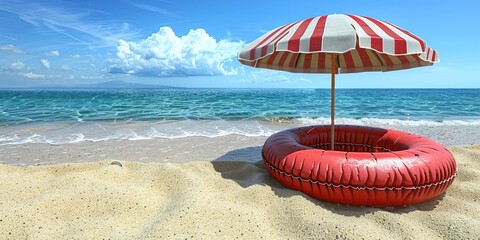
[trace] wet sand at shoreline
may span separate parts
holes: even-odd
[[[231,135],[210,138],[206,137],[186,137],[170,139],[158,138],[143,140],[112,140],[92,142],[88,141],[56,145],[44,143],[31,143],[4,145],[0,145],[0,163],[11,165],[41,165],[65,163],[94,162],[106,159],[113,159],[138,162],[179,162],[202,161],[211,161],[223,156],[223,160],[254,161],[261,160],[260,153],[262,145],[268,137],[264,136],[252,137],[231,134]],[[480,144],[480,133],[477,126],[439,126],[435,127],[401,126],[379,126],[408,132],[426,137],[438,142],[447,147]],[[238,149],[240,157],[232,159],[224,154]]]

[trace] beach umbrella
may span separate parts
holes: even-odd
[[[351,73],[371,71],[391,71],[431,65],[439,61],[437,52],[426,45],[425,41],[403,29],[387,22],[374,19],[369,17],[344,14],[335,14],[311,18],[281,26],[268,32],[245,47],[238,54],[238,59],[241,63],[252,67],[272,69],[300,73],[331,73],[331,149],[334,150],[334,120],[335,98],[335,75],[341,73]]]

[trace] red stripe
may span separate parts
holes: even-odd
[[[272,65],[275,60],[278,56],[278,52],[274,52],[272,55],[268,56],[268,58],[266,62],[267,65]]]
[[[385,66],[392,66],[393,64],[393,62],[388,55],[384,54],[379,54],[385,62]]]
[[[295,52],[298,52],[300,47],[300,38],[302,37],[311,21],[314,19],[312,18],[308,18],[310,19],[307,19],[302,22],[288,42],[288,50]]]
[[[324,33],[326,22],[327,16],[321,16],[316,25],[313,33],[310,40],[310,51],[320,51],[322,46],[323,35]]]
[[[407,46],[406,39],[403,38],[390,29],[390,28],[383,23],[375,19],[368,17],[364,17],[371,21],[379,27],[388,35],[394,39],[395,44],[394,44],[395,54],[406,54],[407,52]]]
[[[268,44],[264,46],[261,48],[261,54],[259,55],[264,56],[268,53],[267,52],[268,48]]]
[[[433,55],[431,61],[431,62],[435,62],[435,60],[437,56],[436,57],[437,53],[434,49],[433,51]]]
[[[254,60],[255,58],[255,48],[252,48],[250,51],[249,61],[250,60]]]
[[[289,29],[289,26],[293,25],[291,24],[289,25],[285,25],[281,27],[278,28],[266,37],[254,47],[250,50],[250,59],[248,60],[254,60],[255,58],[255,53],[257,48],[267,41],[278,32],[282,30]],[[264,50],[262,48],[262,55]],[[263,47],[267,47],[269,45],[267,45]],[[262,57],[264,56],[263,54]],[[266,50],[265,51],[266,53]]]
[[[326,69],[326,54],[324,53],[319,53],[318,56],[318,61],[317,65],[318,69]]]
[[[312,58],[312,54],[305,54],[304,61],[303,69],[306,70],[304,69],[308,69],[310,70]]]
[[[429,60],[430,60],[430,55],[429,57],[431,49],[432,48],[428,48],[427,50],[426,59]]]
[[[398,59],[399,59],[402,64],[406,64],[410,63],[410,62],[406,56],[404,55],[400,55],[402,56],[394,56]]]
[[[394,25],[389,23],[386,24],[388,24],[392,27],[393,27],[401,31],[405,34],[411,37],[419,42],[421,46],[422,52],[425,51],[426,45],[424,41],[418,37],[405,30]]]
[[[359,48],[357,45],[357,51],[359,55],[363,65],[363,67],[372,67],[373,65],[373,64],[370,58],[366,49]],[[358,46],[358,43],[357,44]]]
[[[347,69],[352,68],[356,67],[355,66],[355,64],[352,56],[351,51],[349,51],[343,54],[343,56],[345,61],[346,67]]]
[[[288,65],[288,67],[293,68],[295,67],[298,55],[298,53],[294,53],[290,55],[292,55],[292,56]]]
[[[283,66],[284,65],[287,58],[290,53],[286,52],[284,52],[279,61],[277,65]]]
[[[371,37],[371,48],[376,50],[380,52],[383,52],[383,42],[382,38],[378,35],[362,20],[356,16],[352,15],[347,15],[360,25],[360,26],[366,33],[368,35]]]
[[[262,47],[262,53],[261,57],[265,56],[267,54],[266,50],[267,52],[268,47],[270,44],[275,42],[275,43],[280,39],[284,37],[288,32],[290,29],[295,23],[291,23],[293,24],[289,24],[283,31],[270,41]],[[275,52],[275,49],[274,50]]]

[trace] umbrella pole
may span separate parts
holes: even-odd
[[[335,143],[334,138],[335,140],[334,133],[335,126],[334,126],[335,106],[335,83],[336,65],[336,54],[332,54],[332,62],[331,81],[331,150],[334,151],[335,149],[334,147]]]

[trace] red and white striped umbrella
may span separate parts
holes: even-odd
[[[371,71],[391,71],[431,65],[439,61],[437,52],[426,45],[425,41],[401,28],[389,23],[368,17],[342,14],[336,14],[312,18],[281,26],[265,34],[248,45],[239,52],[238,58],[241,63],[252,67],[274,69],[292,72],[313,73],[332,73],[332,110],[331,114],[332,134],[332,151],[334,144],[334,96],[335,74]]]
[[[335,14],[326,16],[311,18],[279,27],[265,34],[248,45],[238,53],[238,58],[241,63],[254,67],[274,69],[294,72],[317,73],[330,73],[332,68],[331,55],[338,54],[338,73],[346,73],[370,71],[383,71],[396,70],[431,65],[439,60],[436,51],[428,47],[422,39],[392,24],[371,18],[352,15]]]

